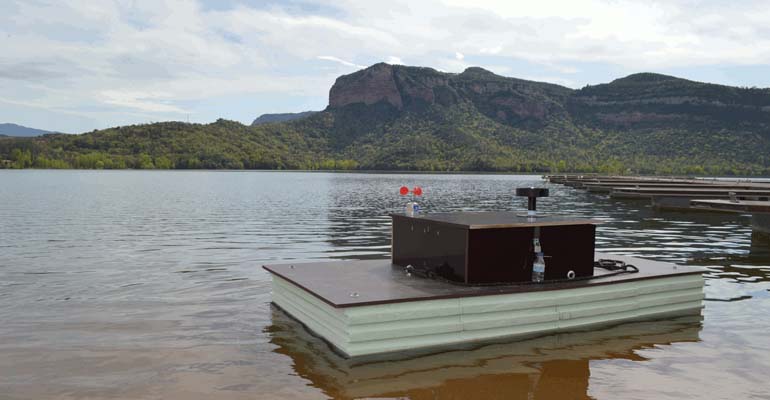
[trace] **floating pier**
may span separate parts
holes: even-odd
[[[727,183],[679,183],[669,182],[655,183],[647,182],[625,183],[584,183],[582,187],[591,192],[604,193],[609,193],[616,189],[639,189],[643,188],[650,189],[666,189],[670,190],[679,189],[704,189],[717,190],[721,189],[726,190],[749,190],[753,189],[760,190],[770,190],[770,186],[758,184],[737,183],[733,184]]]
[[[690,183],[695,184],[711,182],[709,181],[690,178],[672,177],[659,177],[627,176],[597,175],[594,174],[588,175],[582,175],[576,174],[574,175],[547,175],[543,177],[551,182],[573,187],[583,187],[590,184],[608,184],[618,186],[630,186],[647,183],[656,184],[686,184]]]
[[[651,203],[656,209],[667,210],[692,210],[691,201],[697,199],[726,199],[745,200],[768,201],[770,198],[770,189],[758,190],[737,189],[733,187],[717,188],[700,188],[682,187],[674,188],[658,187],[636,188],[621,187],[617,188],[613,188],[609,195],[612,198],[637,199],[649,199]]]
[[[609,176],[573,174],[569,175],[548,175],[543,178],[553,183],[561,184],[598,193],[606,193],[613,199],[649,201],[656,210],[676,211],[727,212],[752,214],[752,230],[763,235],[770,235],[770,182],[745,180],[702,179],[669,177],[641,177]]]
[[[723,199],[757,201],[766,201],[770,199],[770,182],[755,182],[748,180],[728,180],[702,179],[675,177],[664,177],[577,175],[549,175],[544,178],[553,183],[561,184],[598,193],[607,193],[612,198],[630,200],[640,200],[649,201],[656,209],[665,210],[705,210],[691,206],[693,200],[718,200]],[[708,211],[724,211],[719,209],[708,209]]]

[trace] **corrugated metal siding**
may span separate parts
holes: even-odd
[[[343,308],[334,308],[279,277],[273,276],[273,301],[345,354],[355,356],[523,335],[527,336],[621,322],[630,320],[696,313],[702,308],[703,290],[703,278],[699,275],[678,276],[562,290],[423,301]]]

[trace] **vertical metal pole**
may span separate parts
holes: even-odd
[[[536,211],[536,197],[531,196],[529,197],[528,198],[528,210],[532,211]]]

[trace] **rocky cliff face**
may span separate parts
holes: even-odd
[[[536,122],[545,120],[550,113],[563,111],[562,105],[552,99],[565,97],[572,90],[560,86],[542,83],[502,77],[480,68],[471,68],[460,74],[444,73],[428,68],[396,66],[380,63],[366,69],[338,78],[330,91],[329,100],[329,107],[333,109],[355,104],[373,105],[379,103],[386,103],[398,110],[413,111],[432,105],[450,106],[462,102],[472,103],[489,117],[504,122]]]
[[[552,119],[568,119],[599,128],[621,128],[682,126],[688,124],[727,126],[740,122],[770,123],[770,89],[740,88],[696,82],[665,75],[646,73],[635,74],[606,84],[590,86],[577,90],[551,84],[504,77],[478,67],[472,67],[459,74],[443,73],[433,69],[380,63],[363,70],[338,78],[329,94],[329,109],[334,110],[354,104],[387,104],[399,112],[419,112],[431,106],[450,106],[460,103],[469,104],[491,119],[516,127],[536,129]]]
[[[384,63],[380,63],[352,74],[339,77],[331,88],[329,96],[329,103],[330,107],[341,107],[356,103],[363,103],[367,105],[371,105],[383,101],[388,103],[399,109],[403,107],[403,102],[399,91],[395,83],[393,66]]]

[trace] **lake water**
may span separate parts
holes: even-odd
[[[369,174],[277,172],[93,171],[0,171],[0,399],[103,399],[126,398],[167,399],[340,398],[358,397],[556,399],[729,399],[770,398],[770,240],[752,235],[748,216],[654,212],[645,202],[619,201],[554,184],[550,198],[537,202],[540,210],[596,217],[606,222],[598,228],[597,250],[708,267],[704,317],[621,325],[607,329],[508,342],[386,362],[355,363],[338,358],[321,342],[270,304],[270,281],[261,264],[292,260],[386,258],[389,254],[389,212],[400,211],[404,201],[396,192],[402,184],[422,186],[426,192],[421,204],[426,211],[483,210],[521,210],[527,200],[511,197],[516,186],[545,185],[538,176]]]

